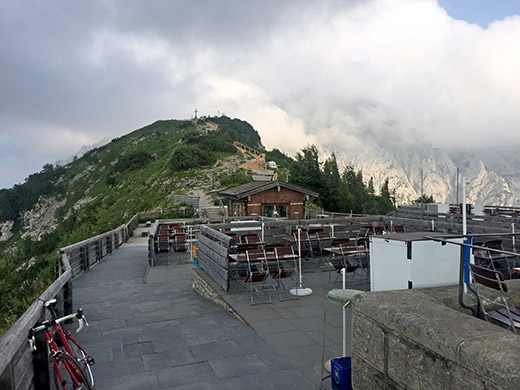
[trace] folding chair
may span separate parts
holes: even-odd
[[[242,289],[248,291],[249,289],[245,281],[248,276],[248,272],[249,266],[248,268],[247,258],[245,253],[239,253],[237,256],[237,262],[230,262],[230,280],[236,281],[238,285],[238,288],[237,292],[241,292]]]
[[[383,235],[385,233],[385,229],[384,226],[375,226],[373,229],[375,235]]]
[[[359,264],[349,261],[349,251],[355,250],[355,246],[345,246],[341,245],[336,248],[335,247],[336,251],[332,252],[329,258],[329,262],[333,265],[333,269],[329,271],[329,282],[331,282],[331,271],[337,271],[338,275],[332,284],[335,284],[338,280],[341,275],[341,269],[344,267],[347,273],[352,273],[359,268]]]
[[[292,278],[295,274],[296,266],[296,260],[297,256],[294,252],[293,248],[285,246],[286,247],[277,247],[274,249],[275,251],[277,266],[278,268],[277,279],[279,283],[278,290],[279,288],[280,301],[290,299],[294,299],[287,294],[288,287],[285,285],[284,280],[287,279],[291,279],[295,283],[294,287],[297,288],[298,286],[297,281]],[[281,297],[283,292],[284,298]],[[296,295],[295,299],[299,298]]]
[[[368,273],[366,269],[368,268],[368,258],[365,245],[366,240],[357,240],[355,241],[350,241],[346,243],[339,246],[342,255],[346,260],[346,264],[350,266],[350,270],[347,266],[347,273],[352,271],[353,280],[356,284],[363,283],[364,281],[369,279]],[[359,281],[356,281],[356,275],[359,275]]]
[[[185,252],[186,250],[186,234],[182,233],[183,234],[177,234],[174,236],[173,243],[173,247],[175,252]]]
[[[369,242],[368,240],[362,239],[364,240],[359,240],[355,242],[356,251],[359,252],[355,255],[359,266],[359,270],[361,282],[368,282],[370,279],[370,271]]]
[[[344,237],[335,237],[331,239],[331,245],[332,247],[336,247],[347,243],[351,241],[350,238]]]
[[[248,267],[248,272],[246,277],[243,282],[249,286],[250,293],[251,305],[255,305],[253,291],[258,292],[265,292],[267,290],[268,299],[265,301],[256,303],[272,303],[272,300],[270,292],[270,286],[266,285],[266,281],[269,276],[269,269],[267,265],[265,251],[262,249],[255,249],[251,250],[247,250],[246,255]]]
[[[470,264],[470,268],[473,276],[474,282],[495,290],[500,292],[501,303],[496,299],[483,295],[483,294],[479,287],[474,289],[477,295],[479,311],[487,321],[491,318],[510,327],[512,331],[516,334],[516,328],[520,328],[520,306],[510,307],[507,301],[506,294],[508,288],[504,276],[501,272],[485,268],[474,264]],[[484,301],[501,307],[500,309],[492,311],[487,311],[484,304]]]
[[[313,262],[315,261],[315,255],[318,251],[319,246],[319,242],[316,237],[312,237],[305,231],[300,231],[300,244],[302,253],[301,256],[304,261],[311,264],[313,273],[314,271],[314,266]],[[292,234],[297,246],[298,238],[298,232]]]
[[[392,225],[392,232],[397,233],[405,233],[405,227],[402,225]]]
[[[168,236],[166,229],[165,231],[159,231],[157,236],[156,239],[156,253],[159,255],[157,259],[162,258],[162,260],[167,260],[165,261],[169,264],[170,260],[169,256],[170,248],[170,240]],[[164,256],[161,254],[165,254]]]
[[[332,246],[332,240],[331,233],[322,231],[321,232],[317,232],[316,236],[318,241],[320,257],[321,256],[323,255],[323,249]]]
[[[274,250],[274,248],[281,247],[286,247],[286,244],[282,243],[269,243],[264,245],[264,249],[267,251],[270,250]]]
[[[257,235],[259,234],[247,234],[242,236],[241,237],[241,242],[245,244],[261,244],[261,241],[259,236]]]
[[[277,261],[276,254],[274,250],[274,248],[270,249],[272,250],[265,250],[264,248],[265,258],[265,262],[267,266],[269,272],[269,276],[275,283],[275,288],[277,289],[279,285],[279,281],[278,278],[280,270],[279,269]]]
[[[373,232],[373,228],[371,227],[361,227],[356,237],[357,238],[365,238],[370,236]]]
[[[502,272],[507,279],[511,278],[513,274],[512,266],[510,260],[513,262],[513,266],[514,268],[515,258],[513,257],[504,255],[500,253],[483,249],[476,249],[474,252],[475,262],[476,264],[485,268],[491,269]],[[504,250],[501,240],[491,240],[481,245],[491,249]]]

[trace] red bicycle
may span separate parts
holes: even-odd
[[[35,343],[35,334],[40,331],[45,331],[45,335],[50,355],[52,356],[54,365],[54,382],[57,390],[83,389],[94,390],[94,380],[90,366],[94,364],[94,359],[86,353],[84,349],[76,342],[69,332],[61,326],[62,322],[76,318],[79,322],[79,326],[76,332],[80,332],[88,323],[81,308],[75,313],[59,318],[57,318],[55,307],[56,299],[52,299],[45,302],[45,307],[51,312],[51,320],[42,322],[41,326],[31,328],[29,332],[29,340],[32,350],[36,350]]]

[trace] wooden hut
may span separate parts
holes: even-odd
[[[228,199],[228,212],[229,216],[256,216],[275,217],[291,219],[303,219],[305,216],[305,205],[309,197],[319,197],[318,193],[299,186],[281,181],[264,181],[262,182],[251,182],[238,186],[219,191],[218,190],[217,195]]]

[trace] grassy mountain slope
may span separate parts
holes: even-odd
[[[254,147],[261,147],[260,135],[246,122],[222,117],[210,119],[219,126],[218,130],[206,132],[203,120],[198,122],[169,120],[159,121],[118,138],[103,146],[92,150],[62,167],[46,165],[42,171],[32,175],[22,184],[9,189],[0,190],[0,223],[14,220],[13,235],[0,243],[0,323],[5,325],[2,334],[52,280],[52,269],[58,248],[74,243],[109,230],[125,222],[138,211],[173,208],[172,194],[186,194],[195,189],[217,189],[222,178],[223,185],[239,184],[252,179],[240,167],[243,157],[231,143],[236,140]]]

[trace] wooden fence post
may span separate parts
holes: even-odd
[[[90,266],[90,245],[87,241],[86,248],[86,252],[85,250],[86,256],[86,269],[89,270]]]
[[[54,280],[58,279],[61,274],[61,256],[55,259],[54,276]]]
[[[47,342],[44,331],[36,333],[34,338],[36,350],[31,352],[32,354],[32,360],[34,371],[34,386],[35,390],[50,390],[51,387],[49,371],[49,354],[47,350]],[[38,324],[45,319],[45,313],[43,313]]]
[[[88,242],[85,246],[81,246],[80,249],[81,268],[83,271],[87,271],[90,267],[89,252],[89,247]]]
[[[96,248],[95,252],[96,258],[95,260],[99,262],[102,257],[101,240],[96,240]]]
[[[108,254],[112,253],[112,239],[113,235],[112,233],[108,235],[107,236],[107,250]]]
[[[79,254],[80,260],[81,270],[84,271],[86,270],[86,260],[85,251],[85,249],[82,245],[79,249],[80,255]]]
[[[64,286],[63,289],[63,302],[64,314],[67,315],[72,313],[73,311],[73,291],[72,278],[70,278]]]
[[[32,359],[34,371],[34,385],[36,390],[50,390],[49,362],[48,358],[47,343],[45,337],[44,332],[38,332],[35,336],[35,341],[36,351],[32,352]]]

